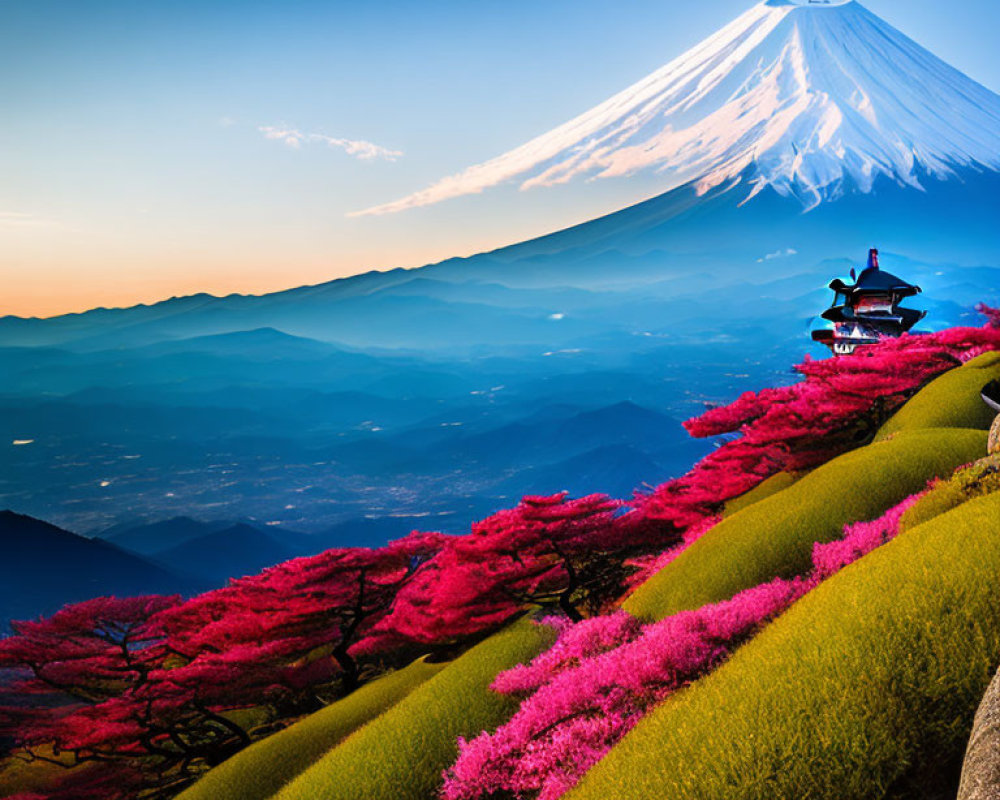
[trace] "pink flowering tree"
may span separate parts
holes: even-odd
[[[0,714],[0,734],[16,740],[19,756],[29,760],[48,760],[70,770],[59,782],[59,797],[85,794],[105,772],[133,777],[137,783],[111,781],[106,798],[133,797],[142,791],[186,783],[197,770],[222,762],[264,732],[247,730],[232,712],[251,707],[277,723],[318,707],[317,690],[336,696],[354,688],[361,672],[352,651],[389,609],[397,591],[422,561],[435,553],[441,538],[438,534],[418,534],[377,550],[337,550],[287,563],[184,602],[175,597],[101,598],[69,606],[46,620],[13,623],[14,635],[0,642],[0,668],[21,704]]]
[[[667,523],[680,532],[719,512],[725,502],[744,493],[778,472],[808,469],[869,441],[884,421],[931,379],[987,351],[1000,349],[1000,311],[981,305],[978,310],[988,319],[983,328],[953,328],[934,334],[901,336],[859,349],[854,355],[818,360],[807,359],[795,368],[803,379],[793,385],[746,393],[729,405],[711,409],[684,424],[693,437],[736,435],[698,463],[688,474],[657,487],[652,493],[635,498],[634,505],[640,515]]]
[[[620,504],[600,494],[573,500],[557,494],[550,497],[526,497],[517,507],[500,512],[474,525],[469,535],[449,539],[438,554],[428,561],[398,594],[392,612],[377,627],[385,635],[427,644],[450,645],[491,630],[531,605],[554,607],[574,621],[594,613],[622,594],[627,576],[635,569],[626,563],[632,555],[661,549],[665,542],[662,527],[633,516],[617,514]]]
[[[402,585],[411,577],[418,566],[436,553],[445,538],[438,534],[414,534],[379,549],[349,548],[330,550],[316,556],[296,559],[271,568],[258,575],[240,578],[225,588],[199,596],[163,614],[160,621],[167,633],[170,649],[185,662],[196,683],[203,683],[201,664],[205,664],[209,673],[229,662],[244,665],[249,674],[266,670],[271,684],[283,686],[291,693],[308,685],[324,682],[336,673],[345,693],[354,690],[360,681],[360,669],[354,653],[361,642],[387,613]]]

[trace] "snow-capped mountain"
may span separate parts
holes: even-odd
[[[969,170],[1000,170],[1000,97],[956,70],[853,0],[767,0],[651,75],[584,114],[510,152],[449,177],[407,197],[360,213],[379,214],[404,210],[514,182],[523,189],[652,173],[664,176],[666,190],[692,181],[698,194],[739,183],[742,202],[769,187],[782,196],[797,198],[807,210],[850,191],[868,193],[882,177],[896,184],[921,189],[925,178],[946,180]]]

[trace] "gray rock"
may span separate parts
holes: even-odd
[[[1000,415],[998,415],[991,428],[988,443],[988,453],[992,455],[1000,453]]]
[[[998,800],[1000,796],[1000,672],[998,672],[989,686],[977,713],[966,754],[958,796],[958,800]],[[994,425],[994,431],[999,426]]]

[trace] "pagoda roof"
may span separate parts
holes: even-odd
[[[876,267],[870,267],[862,271],[854,284],[849,284],[838,278],[831,282],[829,286],[832,290],[849,294],[888,293],[897,293],[907,295],[913,295],[921,292],[921,288]]]

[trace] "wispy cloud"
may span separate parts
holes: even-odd
[[[374,143],[362,140],[354,140],[328,136],[324,134],[303,132],[293,128],[268,126],[259,126],[258,130],[268,139],[280,141],[290,147],[299,148],[305,144],[325,144],[332,148],[341,149],[349,155],[361,160],[369,160],[380,159],[393,162],[404,155],[401,151],[393,150]]]
[[[379,216],[430,205],[461,196],[481,193],[485,190],[513,179],[534,167],[541,157],[528,152],[538,140],[533,140],[529,144],[502,156],[441,179],[427,188],[416,192],[401,199],[348,214],[349,217]],[[520,186],[522,190],[530,188],[531,182],[527,181]],[[546,151],[543,156],[548,157],[550,153]]]
[[[771,261],[776,259],[790,257],[798,254],[797,250],[793,248],[787,248],[771,253],[767,254],[761,258],[757,258],[757,263],[762,263],[766,261]]]

